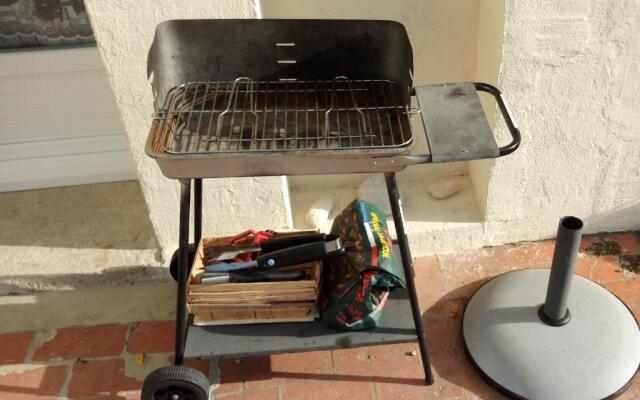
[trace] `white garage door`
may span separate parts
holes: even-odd
[[[128,143],[97,47],[0,52],[0,191],[10,191],[101,182],[136,179],[135,170],[128,147]]]

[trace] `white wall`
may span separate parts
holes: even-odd
[[[610,231],[637,229],[640,223],[640,1],[603,1],[593,0],[551,1],[524,0],[507,3],[505,18],[505,39],[499,84],[508,97],[523,134],[523,144],[517,152],[496,162],[492,170],[487,203],[487,243],[497,243],[539,238],[553,234],[560,216],[570,214],[584,218],[586,231]],[[505,134],[505,127],[500,125],[501,135]]]
[[[640,1],[610,2],[573,0],[564,2],[525,0],[516,2],[440,1],[368,1],[362,0],[300,1],[290,0],[220,1],[120,0],[114,1],[86,0],[87,6],[124,122],[153,223],[166,255],[176,245],[178,184],[163,178],[152,160],[142,153],[151,115],[151,92],[145,78],[146,55],[156,24],[170,18],[260,17],[259,4],[265,17],[292,18],[370,18],[399,20],[407,26],[414,50],[416,84],[470,80],[496,81],[507,97],[523,134],[523,146],[514,154],[499,160],[473,163],[471,175],[481,210],[486,204],[485,221],[444,221],[447,229],[415,232],[415,236],[424,238],[414,253],[423,255],[430,242],[448,243],[450,247],[494,244],[552,236],[559,217],[570,213],[585,218],[587,231],[634,229],[640,225],[640,134],[640,34]],[[277,228],[290,226],[286,182],[280,178],[205,181],[206,233],[227,233],[249,225]],[[464,172],[468,164],[408,168],[405,178],[420,179],[425,171]],[[509,137],[501,121],[497,123],[497,134],[503,141]]]
[[[144,146],[151,120],[153,98],[146,74],[147,52],[152,42],[155,26],[160,22],[171,19],[210,18],[259,18],[259,9],[256,2],[249,0],[199,1],[181,0],[85,0],[94,31],[116,98],[127,133],[140,181],[150,212],[150,217],[166,259],[177,246],[179,183],[162,176],[155,162],[144,154]],[[242,228],[252,226],[259,228],[288,228],[290,224],[287,207],[286,185],[283,177],[207,180],[204,184],[204,234],[215,234],[233,233]]]
[[[497,85],[502,58],[502,48],[504,40],[504,24],[505,0],[493,0],[489,1],[480,1],[478,9],[478,29],[476,51],[475,81]],[[474,160],[469,162],[468,173],[474,187],[474,191],[479,210],[484,214],[486,210],[489,182],[494,160]],[[481,93],[480,98],[491,127],[495,127],[495,118],[497,110],[495,101],[489,94]],[[500,142],[499,146],[506,144],[507,142]]]
[[[423,84],[459,81],[473,78],[475,68],[478,1],[462,0],[443,1],[407,0],[386,1],[382,0],[326,0],[322,1],[304,0],[259,0],[263,18],[346,19],[359,19],[392,20],[402,22],[408,31],[414,55],[414,77],[416,83]]]
[[[0,52],[0,155],[0,192],[7,191],[132,179],[136,179],[136,171],[129,150],[128,144],[98,50],[95,46],[81,48],[45,49]]]
[[[476,51],[478,20],[478,0],[429,1],[421,0],[324,0],[320,1],[304,0],[260,0],[263,18],[342,19],[367,19],[400,21],[406,28],[413,48],[414,68],[414,81],[415,85],[447,82],[470,81],[474,79],[476,62]],[[439,176],[467,173],[467,162],[455,163],[408,168],[399,175],[402,181],[428,181]],[[316,185],[330,186],[338,184],[356,185],[364,178],[361,176],[334,176],[330,177],[293,177],[289,180],[296,186]],[[415,121],[416,151],[426,151],[426,143],[419,116]]]

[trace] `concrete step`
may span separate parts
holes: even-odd
[[[413,257],[418,257],[436,253],[445,253],[481,247],[483,246],[483,218],[476,202],[472,184],[466,175],[459,178],[465,181],[462,190],[449,198],[441,200],[434,199],[428,192],[428,182],[400,182],[405,228],[410,244]],[[351,201],[358,197],[357,187],[351,187],[347,185],[329,188],[320,186],[301,185],[291,187],[291,199],[294,227],[298,229],[312,229],[305,219],[306,210],[318,199],[329,196],[334,200],[334,207],[322,231],[329,232],[334,219]],[[395,236],[394,222],[389,214],[387,221],[391,234]],[[386,194],[386,186],[380,188]]]
[[[159,249],[140,187],[137,181],[122,182],[4,193],[0,193],[0,220],[2,224],[0,237],[0,294],[11,294],[50,290],[70,289],[99,284],[119,284],[166,278],[168,273],[162,262]]]

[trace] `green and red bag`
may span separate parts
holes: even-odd
[[[362,200],[354,200],[334,220],[331,233],[339,235],[347,250],[345,255],[331,258],[323,272],[324,286],[320,301],[321,316],[324,323],[331,327],[349,330],[357,330],[375,328],[379,323],[384,305],[388,297],[389,292],[399,287],[404,288],[405,284],[401,266],[396,259],[392,250],[392,241],[388,231],[385,215],[377,206]]]

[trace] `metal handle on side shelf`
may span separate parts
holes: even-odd
[[[486,83],[474,82],[476,90],[486,92],[492,94],[496,100],[496,101],[507,126],[512,137],[511,143],[499,148],[499,155],[504,156],[513,153],[519,146],[521,142],[521,138],[520,131],[516,125],[511,114],[507,104],[500,90],[494,86]]]

